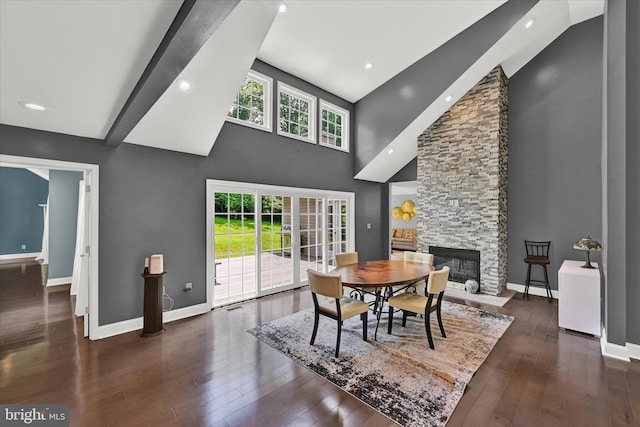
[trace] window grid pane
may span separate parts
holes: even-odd
[[[301,138],[312,143],[315,138],[313,134],[313,122],[314,101],[302,95],[298,96],[294,89],[279,86],[279,115],[278,119],[279,127],[279,133]]]
[[[349,112],[339,107],[322,100],[320,102],[320,121],[321,125],[320,134],[320,141],[321,145],[348,151],[348,132]]]
[[[242,124],[265,129],[270,130],[271,126],[269,117],[270,117],[270,78],[262,76],[255,72],[251,71],[245,79],[229,110],[228,117]]]

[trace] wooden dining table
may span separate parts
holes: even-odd
[[[338,267],[330,272],[334,274],[340,274],[343,285],[359,290],[360,296],[364,301],[364,293],[375,295],[374,312],[377,316],[376,337],[383,305],[394,293],[393,287],[409,286],[419,281],[427,278],[434,267],[428,264],[418,262],[398,260],[378,260],[357,263]]]
[[[408,285],[427,278],[434,267],[428,264],[417,262],[398,260],[376,260],[372,261],[361,262],[335,268],[331,273],[341,275],[343,285],[366,290],[370,290],[378,288],[389,288],[397,286]]]

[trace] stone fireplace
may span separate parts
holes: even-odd
[[[430,246],[479,251],[481,255],[479,262],[480,272],[480,292],[497,296],[506,288],[507,238],[507,110],[508,103],[507,79],[501,67],[496,67],[432,125],[418,137],[417,202],[420,213],[418,217],[418,252],[428,252]]]
[[[450,268],[449,278],[450,286],[460,289],[465,289],[464,285],[468,279],[474,280],[480,284],[480,251],[452,248],[448,248],[433,246],[429,246],[429,253],[434,255],[433,265],[438,270],[445,266]]]

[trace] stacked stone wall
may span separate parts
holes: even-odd
[[[480,288],[483,293],[498,295],[506,288],[507,254],[507,149],[508,127],[508,81],[501,67],[496,67],[431,126],[418,137],[417,203],[420,213],[418,220],[418,251],[427,252],[430,246],[480,250],[481,278]]]

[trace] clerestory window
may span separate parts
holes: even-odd
[[[228,121],[252,127],[270,132],[272,131],[271,104],[272,106],[272,79],[269,77],[254,71],[250,70],[245,79],[239,92],[230,108],[227,119]]]
[[[320,145],[349,152],[349,111],[346,110],[321,99],[320,104]]]
[[[312,143],[316,143],[315,130],[315,97],[305,93],[285,84],[278,82],[278,134],[289,137]]]

